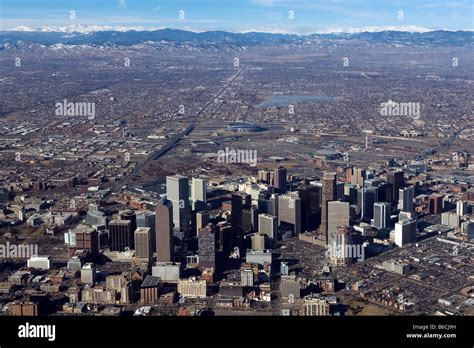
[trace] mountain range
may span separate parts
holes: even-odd
[[[398,30],[338,32],[317,33],[306,35],[254,32],[236,33],[220,31],[195,32],[169,28],[154,30],[144,30],[140,28],[133,29],[121,27],[105,27],[83,26],[74,30],[57,30],[45,27],[38,29],[34,29],[27,27],[18,27],[11,30],[0,31],[0,49],[17,48],[26,45],[36,45],[51,46],[55,45],[128,46],[152,44],[185,44],[189,46],[212,45],[230,45],[240,47],[247,47],[271,45],[296,45],[322,41],[336,41],[340,43],[346,41],[356,41],[371,44],[388,44],[418,46],[473,46],[474,32],[470,31],[446,31],[442,30],[432,31],[419,30],[415,32]]]

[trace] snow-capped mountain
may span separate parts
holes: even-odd
[[[74,25],[65,27],[43,27],[35,29],[23,26],[14,28],[8,31],[0,31],[0,49],[38,45],[49,47],[60,44],[70,46],[95,46],[110,47],[121,46],[130,47],[138,45],[154,46],[166,44],[171,46],[203,49],[210,48],[214,49],[239,48],[270,45],[300,45],[311,44],[317,41],[338,44],[380,45],[445,46],[474,46],[474,31],[433,31],[427,28],[414,26],[396,27],[373,27],[344,29],[340,28],[333,28],[313,34],[305,35],[282,33],[251,32],[239,33],[220,31],[197,32],[166,28],[162,29],[134,27],[114,27],[102,26]]]
[[[18,32],[48,32],[71,33],[81,33],[83,34],[95,32],[110,31],[124,32],[129,31],[151,31],[158,30],[158,27],[150,27],[138,26],[134,27],[120,26],[101,26],[97,25],[77,24],[72,24],[72,25],[57,27],[59,26],[42,26],[37,28],[33,28],[28,26],[18,26],[5,31]]]

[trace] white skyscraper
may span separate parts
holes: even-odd
[[[468,209],[468,205],[466,201],[457,201],[456,206],[456,214],[461,217],[467,214]]]
[[[189,182],[187,177],[178,175],[166,177],[167,199],[172,202],[173,219],[174,227],[183,232],[185,238],[189,237],[190,210],[189,193]]]
[[[411,243],[415,242],[416,240],[417,221],[413,219],[400,221],[395,224],[395,242],[397,246],[401,247]]]
[[[269,238],[276,239],[277,239],[278,220],[277,217],[267,214],[259,214],[258,217],[259,232],[262,233],[266,234]]]
[[[378,229],[383,229],[387,227],[390,221],[390,213],[391,207],[390,203],[384,202],[378,202],[374,204],[374,217],[372,225]]]
[[[192,193],[191,197],[193,202],[197,202],[199,201],[205,203],[206,203],[206,201],[207,181],[203,179],[197,178],[193,178],[192,181]]]

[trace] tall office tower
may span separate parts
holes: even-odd
[[[174,256],[173,221],[173,206],[172,202],[168,200],[165,195],[156,205],[156,240],[157,262],[173,262]]]
[[[443,211],[443,195],[437,194],[431,194],[429,197],[429,213],[437,215],[442,213]]]
[[[393,185],[387,182],[381,182],[378,186],[379,201],[382,202],[387,202],[392,203],[393,201]]]
[[[278,197],[278,219],[279,225],[292,230],[292,235],[295,236],[301,233],[301,201],[299,197],[297,192],[289,192],[288,194],[282,195]]]
[[[207,181],[203,179],[197,178],[193,178],[192,181],[192,200],[195,204],[195,202],[199,202],[206,203],[207,201]]]
[[[286,193],[287,189],[286,190],[287,182],[287,169],[280,166],[274,170],[274,185],[278,193]]]
[[[462,217],[468,213],[468,205],[467,201],[463,201],[459,200],[456,204],[456,214],[461,217]]]
[[[354,185],[358,185],[359,187],[363,187],[366,176],[366,172],[364,169],[358,168],[354,168],[351,182]]]
[[[278,216],[278,194],[272,194],[269,201],[268,214],[276,216]]]
[[[184,237],[185,239],[189,238],[190,211],[189,194],[189,181],[187,177],[178,175],[166,177],[166,191],[168,199],[173,204],[173,219],[174,227],[184,233]]]
[[[209,222],[209,213],[207,212],[202,212],[204,211],[200,212],[197,212],[196,215],[196,231],[198,238],[199,236],[199,230],[202,228],[206,227]]]
[[[327,244],[328,242],[328,202],[336,200],[336,173],[331,173],[325,172],[322,178],[322,188],[321,211],[321,221],[320,230],[325,237]]]
[[[133,239],[133,232],[131,226],[132,222],[129,220],[113,220],[108,223],[109,237],[109,243],[110,251],[125,251],[126,248],[133,249],[134,240]]]
[[[474,221],[466,221],[462,223],[461,230],[467,237],[467,239],[469,242],[473,242],[474,240]]]
[[[357,205],[358,201],[358,190],[357,186],[350,184],[346,184],[349,185],[345,188],[346,194],[345,201],[347,201],[351,204]]]
[[[414,210],[414,186],[408,186],[410,187],[406,187],[399,190],[399,202],[398,206],[399,210],[409,212],[413,212]]]
[[[344,183],[342,182],[336,182],[336,199],[342,201],[344,201],[345,198],[344,193]]]
[[[265,234],[270,238],[275,239],[277,239],[278,224],[278,220],[277,217],[267,214],[259,214],[258,218],[259,220],[259,232]]]
[[[378,229],[383,229],[387,227],[389,225],[390,221],[391,204],[387,202],[376,202],[374,205],[374,217],[372,221],[372,226],[373,226]]]
[[[135,239],[135,257],[140,258],[144,258],[148,259],[152,254],[151,247],[151,229],[148,227],[138,227],[136,230],[134,235]]]
[[[244,227],[243,210],[251,208],[251,196],[243,192],[236,192],[231,195],[231,224],[236,228],[242,231]]]
[[[251,214],[251,220],[252,230],[254,231],[258,231],[259,229],[258,218],[259,220],[258,214],[259,216],[259,211],[258,207],[254,206],[252,206],[250,210]]]
[[[258,173],[258,179],[262,182],[268,184],[270,184],[271,180],[271,172],[267,170],[259,170]]]
[[[301,227],[302,231],[307,231],[316,229],[320,222],[320,218],[321,212],[320,208],[321,190],[321,186],[309,185],[298,187],[297,191],[299,196],[301,200],[302,220],[302,225]]]
[[[336,227],[330,246],[330,260],[331,264],[337,267],[347,266],[353,262],[356,256],[352,253],[357,249],[353,248],[353,243],[351,233],[352,229],[347,225],[340,225]]]
[[[151,240],[151,252],[156,252],[156,213],[151,211],[142,211],[138,213],[137,214],[137,228],[141,227],[145,227],[150,228]]]
[[[252,221],[253,215],[251,207],[250,209],[243,209],[242,212],[242,230],[244,234],[252,232],[253,226]]]
[[[137,227],[136,213],[132,210],[126,210],[128,211],[124,211],[119,214],[120,218],[120,220],[129,221],[131,222],[130,226],[131,230],[131,237],[132,243],[131,248],[134,249],[134,241],[133,234]]]
[[[358,205],[361,210],[361,217],[363,221],[370,222],[373,217],[374,207],[374,203],[378,201],[378,188],[373,186],[369,187],[366,187],[359,189],[358,196]]]
[[[219,251],[222,251],[225,255],[229,255],[233,248],[237,246],[237,233],[234,227],[232,227],[228,222],[222,222],[217,224],[218,231],[218,235]]]
[[[349,225],[350,213],[349,202],[329,201],[328,204],[328,244],[332,243],[334,239],[337,227],[341,225]]]
[[[414,219],[409,219],[407,220],[400,221],[395,224],[395,242],[397,246],[401,247],[412,243],[416,241],[417,231],[417,221]]]
[[[216,264],[215,259],[216,249],[215,245],[216,235],[217,229],[215,225],[209,224],[206,227],[199,230],[198,245],[199,265],[201,269],[207,268],[211,268],[216,269]]]
[[[399,199],[399,189],[403,186],[404,182],[404,172],[400,170],[396,170],[398,171],[392,171],[388,172],[386,176],[387,178],[387,182],[388,182],[393,185],[393,201],[398,203]]]
[[[346,183],[352,183],[353,173],[353,167],[350,167],[346,168],[345,172],[346,176]]]

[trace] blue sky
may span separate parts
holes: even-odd
[[[308,33],[327,28],[349,28],[399,26],[419,26],[433,29],[474,30],[474,0],[439,1],[435,0],[212,0],[0,0],[0,28],[7,29],[22,25],[34,27],[45,26],[62,26],[78,24],[120,26],[171,27],[198,31],[207,30],[246,31],[254,30],[258,31]],[[71,20],[69,16],[71,10],[75,11],[76,19]],[[179,19],[179,10],[184,10],[184,20]],[[399,19],[399,11],[403,11],[403,18]]]

